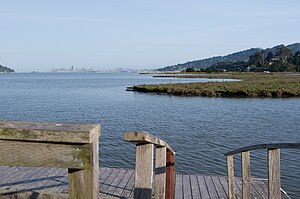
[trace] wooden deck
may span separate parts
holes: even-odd
[[[68,198],[68,188],[67,169],[46,168],[36,167],[0,166],[0,198],[19,198],[17,197],[12,197],[9,195],[27,196],[27,198],[39,198],[39,196],[50,194],[56,194],[60,198]],[[176,173],[175,182],[175,199],[207,199],[228,198],[227,188],[228,184],[227,177],[221,176],[190,175],[180,174]],[[133,198],[134,176],[134,171],[132,170],[111,168],[100,168],[100,197]],[[253,179],[251,182],[251,194],[252,198],[268,198],[267,180],[257,179]],[[236,198],[241,198],[241,178],[236,177],[235,180]],[[282,193],[282,198],[288,198],[283,192]]]

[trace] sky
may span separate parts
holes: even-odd
[[[0,4],[0,64],[13,68],[18,72],[29,72],[35,70],[42,72],[48,72],[51,68],[68,67],[92,67],[96,69],[130,68],[137,69],[152,69],[219,55],[224,55],[254,47],[266,48],[281,44],[289,45],[300,41],[300,0],[212,0],[208,1],[194,0],[93,0],[88,1],[78,0],[56,0],[46,1],[34,0],[20,1],[12,0],[6,1],[2,0]]]

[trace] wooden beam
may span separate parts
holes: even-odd
[[[227,156],[227,165],[228,181],[228,195],[229,199],[235,199],[235,195],[234,182],[234,162],[233,155],[229,155],[231,156]]]
[[[68,169],[69,183],[69,194],[71,199],[80,199],[84,198],[93,199],[98,199],[99,195],[99,157],[98,159],[99,153],[99,144],[98,139],[95,139],[93,143],[88,144],[90,149],[90,155],[91,153],[90,160],[91,164],[90,164],[89,168],[83,169],[82,170],[78,169]]]
[[[166,187],[166,161],[167,151],[166,147],[156,147],[156,151],[155,170],[155,174],[154,193],[154,198],[157,199],[165,199]]]
[[[136,147],[136,156],[135,175],[135,179],[134,198],[137,199],[142,199],[140,198],[147,199],[151,199],[152,197],[152,192],[153,172],[153,161],[154,145],[152,144],[138,144]]]
[[[268,152],[268,180],[268,185],[269,199],[279,199],[281,198],[281,194],[280,187],[281,189],[280,174],[280,149],[269,149]]]
[[[167,149],[167,154],[166,171],[166,199],[174,199],[175,185],[175,155],[172,151],[168,150]]]
[[[243,199],[249,199],[251,198],[250,187],[250,179],[251,181],[250,174],[250,151],[245,151],[247,152],[242,152],[242,185]]]
[[[0,165],[29,166],[37,167],[40,166],[48,167],[67,168],[78,168],[76,169],[88,168],[90,165],[90,155],[89,148],[88,144],[71,144],[53,143],[31,142],[4,140],[0,140]]]
[[[143,131],[132,131],[130,132],[125,132],[124,135],[124,140],[129,142],[144,143],[151,143],[157,145],[155,146],[165,147],[175,155],[175,151],[164,141],[156,137],[155,137],[148,133]]]
[[[92,124],[87,124],[65,123],[45,123],[29,122],[7,121],[0,121],[0,139],[5,140],[12,140],[35,141],[51,142],[70,143],[91,143],[96,137],[99,138],[100,134],[100,125]]]

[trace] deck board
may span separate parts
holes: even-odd
[[[60,194],[67,198],[68,188],[68,176],[67,169],[42,168],[7,166],[0,166],[0,198],[5,198],[5,195],[14,194],[24,194],[36,192],[41,195],[46,194]],[[183,174],[175,173],[175,199],[207,199],[228,198],[228,181],[226,176],[211,176],[198,174],[194,175]],[[132,170],[115,168],[100,168],[100,173],[99,177],[100,181],[100,197],[131,198],[133,197],[134,179],[134,171]],[[264,199],[268,198],[267,188],[267,180],[259,179],[251,179],[251,198],[260,198]],[[236,198],[240,199],[242,195],[241,191],[242,186],[240,177],[235,177],[235,184]],[[289,199],[283,192],[281,197],[284,199]]]

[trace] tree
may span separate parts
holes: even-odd
[[[187,67],[186,72],[196,72],[196,69],[194,68],[188,68]]]
[[[269,51],[265,60],[267,62],[271,62],[273,60],[274,56],[274,54],[270,51]]]
[[[279,49],[278,47],[276,54],[276,58],[278,58],[281,63],[285,65],[289,63],[291,63],[293,55],[290,49],[286,47],[280,47]]]
[[[254,65],[258,67],[262,67],[264,64],[264,56],[265,54],[263,50],[259,51],[258,50],[255,54],[250,56],[249,59],[249,66],[252,65]]]

